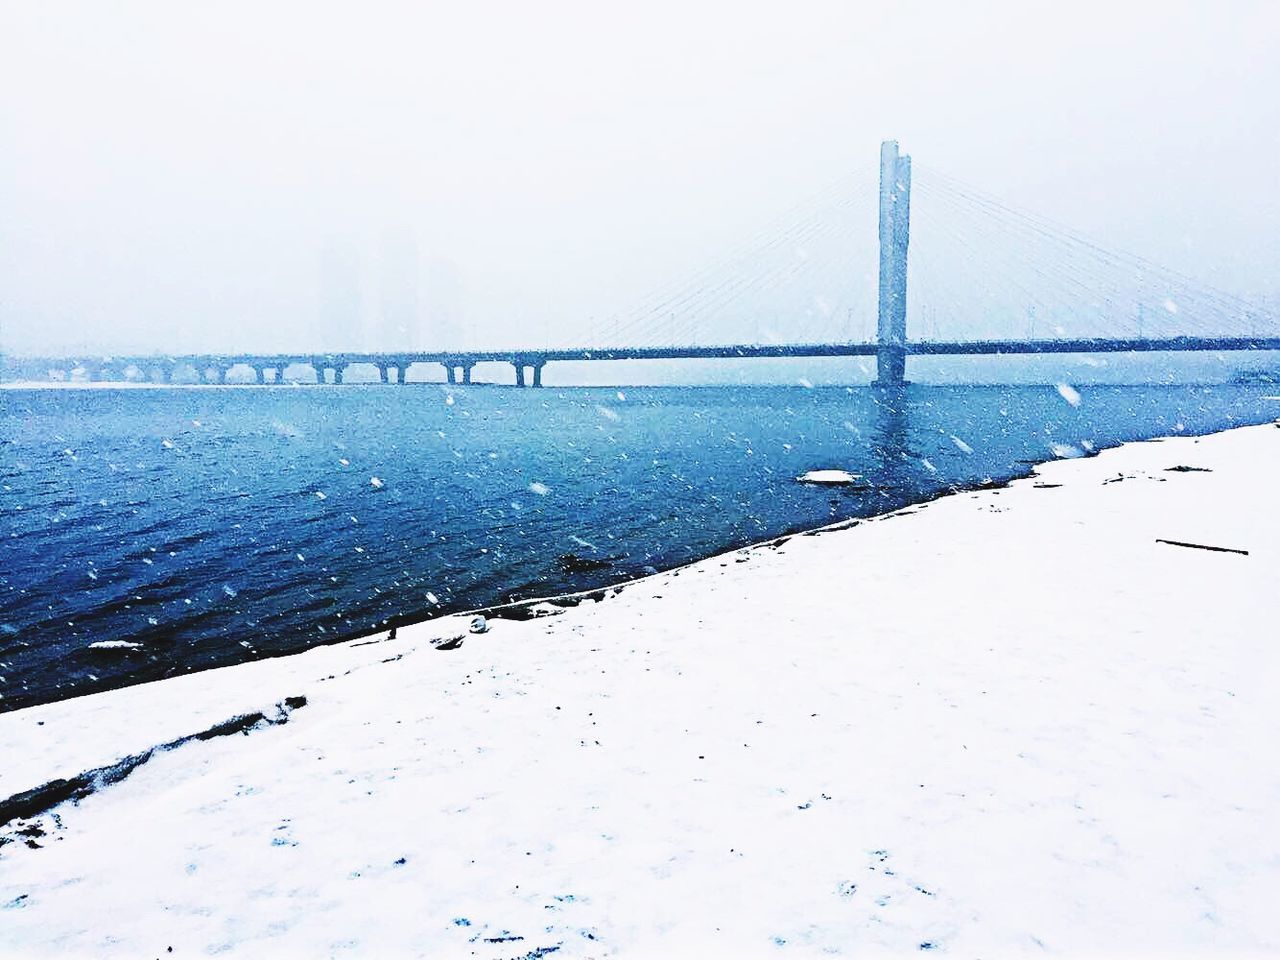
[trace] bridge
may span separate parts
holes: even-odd
[[[343,384],[352,366],[376,370],[379,382],[405,384],[412,365],[439,365],[449,383],[471,384],[478,363],[510,363],[516,386],[541,387],[548,362],[579,361],[875,357],[877,386],[894,387],[905,383],[908,357],[1280,351],[1280,323],[1270,311],[1134,256],[1110,250],[1063,227],[938,173],[928,180],[924,250],[935,257],[948,239],[952,240],[950,282],[980,295],[976,307],[937,293],[939,272],[926,270],[917,295],[916,321],[936,328],[939,302],[957,316],[1026,324],[1023,336],[908,337],[908,252],[912,244],[912,160],[888,140],[881,147],[877,193],[878,221],[874,302],[860,302],[858,314],[875,316],[875,334],[861,339],[829,335],[792,341],[697,343],[699,322],[722,313],[753,313],[757,328],[769,310],[779,326],[794,331],[796,307],[769,300],[770,291],[801,288],[797,278],[819,274],[812,288],[826,291],[832,275],[856,274],[849,221],[856,200],[840,194],[819,196],[827,217],[810,205],[727,261],[663,291],[608,329],[594,329],[590,345],[475,349],[3,358],[0,376],[19,379],[59,379],[227,382],[234,371],[258,385],[310,377],[319,383]],[[809,250],[824,238],[838,241],[824,275]],[[831,211],[844,212],[844,229],[831,229]],[[996,290],[992,278],[1006,276],[1006,286]],[[999,255],[999,240],[1017,248]],[[959,226],[943,214],[968,216]],[[840,313],[828,305],[825,316]],[[1132,328],[1119,336],[1118,325]]]

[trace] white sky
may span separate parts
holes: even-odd
[[[1265,2],[947,3],[302,3],[0,2],[0,347],[16,353],[71,350],[297,349],[315,342],[322,250],[336,242],[372,252],[388,230],[416,236],[422,268],[415,347],[450,319],[476,344],[510,342],[531,330],[558,341],[732,246],[746,230],[839,176],[873,179],[879,140],[892,136],[922,162],[1107,241],[1239,294],[1276,298],[1280,268],[1280,5]],[[367,324],[377,277],[365,264],[361,280]]]

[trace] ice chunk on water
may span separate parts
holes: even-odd
[[[229,585],[224,584],[222,588],[223,592],[229,597],[234,598],[237,596],[237,591]]]
[[[974,452],[972,447],[963,440],[957,436],[951,434],[950,438],[959,450],[966,454],[971,454]]]
[[[319,500],[323,500],[327,499],[326,494],[321,491],[315,491],[314,494]]]
[[[118,650],[122,651],[142,649],[142,644],[123,640],[105,640],[91,643],[88,645],[88,649],[95,650]],[[154,618],[150,618],[154,623]]]
[[[837,469],[819,469],[809,471],[797,478],[797,482],[830,485],[845,485],[857,483],[861,479],[860,475]]]
[[[383,480],[376,476],[372,476],[370,479],[371,486],[375,489],[379,489],[383,488],[384,484]]]
[[[1050,448],[1054,456],[1062,458],[1075,458],[1083,456],[1084,452],[1079,448],[1071,444],[1059,443],[1052,443]]]
[[[1078,391],[1070,385],[1065,383],[1060,383],[1056,385],[1056,389],[1059,394],[1067,403],[1073,407],[1078,407],[1081,402],[1081,397]]]
[[[550,487],[540,482],[535,481],[535,482],[530,483],[528,489],[535,494],[542,496],[547,496],[551,491]]]

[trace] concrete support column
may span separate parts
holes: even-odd
[[[345,366],[333,366],[333,381],[335,385],[339,385],[343,384]]]
[[[255,366],[254,369],[256,383],[261,385],[265,383],[265,367],[261,366]]]
[[[394,372],[394,382],[402,385],[407,382],[407,375],[408,365],[402,366],[395,366],[392,368]]]
[[[538,363],[533,365],[533,379],[532,386],[536,388],[542,388],[542,372],[544,363]]]
[[[384,384],[388,383],[388,366],[384,365],[379,365],[378,367],[380,378],[380,382]]]
[[[216,371],[217,381],[220,384],[225,384],[228,371],[228,369],[224,367],[218,367]]]
[[[911,174],[910,156],[899,156],[897,141],[884,141],[881,148],[879,238],[880,247],[877,340],[877,385],[898,386],[905,384],[907,271]]]
[[[467,364],[461,367],[462,373],[462,384],[471,384],[472,380],[472,370],[473,364]]]
[[[526,385],[525,380],[525,366],[523,362],[515,361],[513,364],[515,368],[516,384],[517,387],[523,387]]]
[[[448,383],[452,384],[456,383],[456,369],[451,363],[445,365],[447,381]]]

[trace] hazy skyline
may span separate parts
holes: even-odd
[[[1133,4],[778,4],[661,4],[622,9],[589,4],[320,6],[309,4],[4,4],[0,21],[0,350],[47,351],[255,350],[320,348],[326,299],[321,263],[334,245],[375,250],[365,294],[390,304],[388,284],[418,291],[390,308],[420,347],[431,334],[433,294],[420,278],[448,263],[452,289],[439,314],[474,343],[511,344],[514,331],[562,342],[630,307],[651,289],[715,260],[748,230],[837,178],[874,179],[878,141],[893,136],[919,161],[1205,282],[1256,299],[1275,298],[1280,264],[1279,61],[1272,48],[1280,20],[1274,4]],[[406,266],[404,248],[381,264],[388,236],[413,237],[415,270]]]

